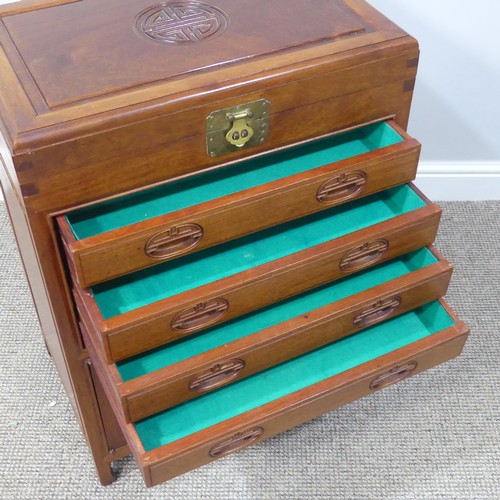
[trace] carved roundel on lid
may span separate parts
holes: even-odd
[[[205,3],[194,1],[172,1],[149,7],[138,15],[135,22],[136,31],[141,35],[153,41],[169,44],[195,43],[216,37],[223,33],[229,24],[228,16],[221,10]]]

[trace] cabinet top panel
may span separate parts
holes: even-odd
[[[211,93],[219,89],[290,71],[348,51],[375,46],[407,35],[362,0],[255,0],[248,2],[241,0],[173,0],[156,3],[152,0],[24,0],[0,6],[0,70],[3,95],[0,110],[4,128],[12,142],[21,134],[105,113],[115,113],[133,106],[137,109],[172,103],[182,97]]]
[[[244,61],[334,40],[339,37],[356,36],[370,29],[362,19],[336,2],[329,0],[286,0],[286,7],[282,1],[252,0],[250,10],[247,2],[228,0],[211,0],[211,4],[192,1],[174,1],[151,5],[151,0],[85,0],[4,17],[4,25],[25,66],[49,108],[74,103],[165,81],[231,64],[240,64]]]

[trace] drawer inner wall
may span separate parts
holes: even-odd
[[[163,215],[276,180],[392,145],[405,140],[391,126],[384,122],[366,126],[349,132],[273,154],[191,177],[79,210],[67,215],[67,219],[76,239],[79,240],[107,232],[152,218]]]
[[[206,284],[266,263],[393,218],[426,206],[425,201],[406,184],[371,196],[275,227],[190,255],[95,286],[91,290],[104,320]]]
[[[314,310],[343,299],[433,264],[439,260],[427,249],[421,249],[370,269],[276,304],[261,310],[212,328],[201,333],[164,346],[144,354],[116,363],[119,374],[124,382],[140,377],[208,351]]]
[[[134,425],[145,450],[149,451],[172,442],[268,403],[403,347],[454,325],[454,320],[439,302],[433,302],[406,314],[341,340],[221,389],[148,418]]]

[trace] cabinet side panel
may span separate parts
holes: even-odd
[[[100,480],[103,485],[109,484],[114,480],[110,466],[110,454],[93,384],[89,372],[86,368],[87,355],[82,345],[73,315],[73,305],[66,288],[64,272],[60,264],[58,249],[53,237],[50,219],[45,215],[27,210],[11,175],[13,168],[10,154],[2,138],[0,148],[0,179],[10,218],[28,281],[35,304],[46,344],[88,443],[91,449]]]
[[[22,261],[41,326],[47,348],[53,360],[64,386],[73,406],[76,410],[73,390],[63,352],[58,337],[56,327],[46,292],[43,278],[39,266],[26,217],[25,208],[19,195],[9,171],[8,165],[10,158],[2,147],[0,158],[0,176],[3,194]]]

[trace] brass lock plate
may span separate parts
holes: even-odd
[[[269,135],[270,114],[271,108],[269,101],[263,99],[247,103],[240,105],[215,111],[208,116],[206,122],[206,133],[207,153],[212,157],[217,157],[232,152],[264,143],[267,139]]]

